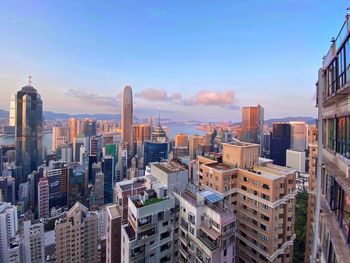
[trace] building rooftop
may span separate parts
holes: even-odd
[[[151,163],[151,167],[153,166],[161,170],[166,173],[172,173],[180,171],[187,171],[182,167],[172,162],[173,163],[165,162],[158,162],[156,163]]]
[[[296,172],[297,171],[291,168],[280,166],[268,163],[265,165],[260,165],[254,166],[252,169],[246,170],[249,171],[249,172],[257,174],[270,180],[274,180],[281,177],[284,177],[291,174]]]
[[[120,213],[118,205],[114,204],[113,205],[107,206],[107,211],[110,217],[110,218],[114,218],[121,217],[121,213]]]
[[[226,164],[220,163],[212,163],[208,164],[202,164],[213,169],[218,170],[222,172],[223,172],[235,169],[230,166]]]
[[[123,191],[125,191],[138,188],[145,187],[146,179],[146,177],[142,176],[144,177],[140,177],[129,180],[118,182],[115,184]]]
[[[260,147],[260,145],[258,144],[251,143],[239,141],[240,140],[237,140],[233,142],[222,143],[222,145],[230,146],[245,147],[258,147],[256,146]]]

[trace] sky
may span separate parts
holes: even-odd
[[[344,20],[350,2],[343,0],[286,0],[174,1],[37,1],[0,0],[0,109],[8,110],[10,97],[28,83],[28,76],[32,75],[32,84],[42,96],[45,110],[72,114],[89,113],[120,113],[120,95],[124,85],[131,85],[133,90],[135,116],[142,117],[161,115],[176,120],[239,121],[241,117],[240,107],[261,104],[265,109],[265,119],[292,116],[316,116],[315,101],[315,85],[317,78],[317,70],[321,66],[322,58],[328,51],[331,38],[337,35]]]

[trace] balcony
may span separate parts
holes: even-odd
[[[188,228],[188,224],[185,220],[181,219],[181,220],[180,226],[183,227],[187,232]]]
[[[200,232],[198,236],[197,237],[200,241],[208,247],[211,251],[215,251],[218,247],[217,241],[215,240],[213,240],[207,235],[202,231],[200,229]]]

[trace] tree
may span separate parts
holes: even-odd
[[[308,195],[306,191],[302,191],[304,192],[300,192],[296,195],[296,199],[295,222],[295,228],[296,238],[294,242],[294,251],[293,262],[296,263],[300,263],[304,262],[305,247],[307,227],[307,211],[308,199]]]

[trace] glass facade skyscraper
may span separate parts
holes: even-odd
[[[281,166],[285,166],[286,164],[286,150],[291,148],[291,125],[288,123],[273,123],[273,131],[271,135],[270,144],[270,158],[273,159],[274,163]]]
[[[112,156],[105,156],[104,159],[103,167],[104,177],[104,202],[105,204],[112,203],[113,199],[113,188],[114,168],[114,160]]]
[[[41,162],[42,156],[42,122],[43,104],[41,98],[36,89],[35,89],[29,84],[17,92],[15,101],[16,107],[16,127],[15,131],[16,153],[16,165],[18,168],[19,173],[16,177],[16,186],[26,181],[29,174],[36,169]]]
[[[145,166],[152,162],[160,162],[160,161],[168,158],[168,143],[166,142],[157,142],[145,141],[144,146],[144,166]]]

